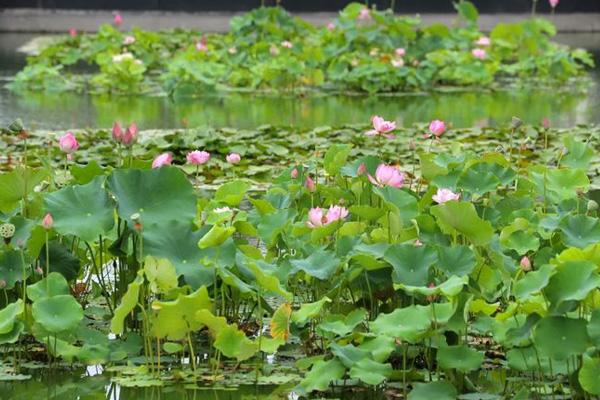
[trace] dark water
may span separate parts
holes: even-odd
[[[132,96],[89,95],[74,93],[14,93],[4,89],[0,91],[0,123],[5,124],[17,117],[23,118],[29,128],[60,129],[94,127],[109,127],[114,120],[137,122],[142,129],[152,129],[206,126],[244,128],[251,128],[265,124],[311,127],[366,122],[375,114],[380,114],[405,126],[438,118],[451,122],[457,127],[506,125],[513,116],[518,116],[527,123],[539,123],[545,117],[549,118],[553,126],[567,127],[582,123],[600,123],[600,69],[591,72],[594,83],[586,93],[570,93],[558,87],[547,90],[475,91],[396,96],[378,96],[308,95],[302,98],[295,96],[259,96],[247,94],[208,95],[201,98],[179,98]],[[17,48],[33,38],[31,34],[0,34],[0,76],[10,77],[25,64],[25,55],[16,52]],[[556,40],[573,46],[586,48],[593,52],[600,65],[600,34],[563,34]]]

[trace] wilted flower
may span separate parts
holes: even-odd
[[[44,217],[42,221],[42,225],[44,229],[48,230],[52,228],[53,224],[53,218],[51,214],[49,213],[47,213]]]
[[[474,43],[478,46],[486,47],[490,45],[491,43],[491,41],[489,37],[486,36],[482,36]]]
[[[403,48],[396,48],[395,51],[396,56],[401,57],[402,57],[406,54],[406,50]]]
[[[189,164],[195,165],[199,165],[204,164],[209,161],[210,157],[210,153],[206,152],[207,151],[202,151],[194,150],[196,151],[189,152],[186,157],[187,160]]]
[[[113,21],[116,26],[119,26],[123,23],[123,19],[121,15],[118,12],[114,14]]]
[[[430,137],[434,136],[438,138],[442,136],[446,129],[446,125],[445,125],[444,121],[438,120],[432,120],[429,126],[429,131],[430,133],[425,135],[426,138],[430,138]]]
[[[590,199],[587,204],[587,211],[590,212],[598,210],[599,206],[598,202],[595,201]]]
[[[531,270],[532,266],[530,259],[526,256],[523,256],[520,261],[520,265],[521,269],[525,272],[527,272]]]
[[[455,200],[459,200],[460,196],[460,194],[455,193],[450,190],[451,189],[443,188],[439,188],[436,193],[436,194],[432,196],[432,200],[439,204],[442,204],[448,201]]]
[[[237,153],[230,153],[230,154],[226,156],[226,161],[231,164],[236,164],[240,162],[241,160],[241,156]]]
[[[286,40],[281,42],[281,46],[285,48],[290,49],[294,46],[293,45],[290,41]]]
[[[171,165],[172,161],[172,155],[169,153],[162,153],[153,160],[152,164],[152,168],[157,168],[168,165]]]
[[[0,236],[5,239],[9,239],[13,237],[15,233],[15,225],[14,225],[10,223],[5,223],[1,225],[0,226]]]
[[[123,44],[125,45],[129,45],[135,43],[136,39],[134,36],[128,35],[124,38]]]
[[[78,149],[79,145],[75,137],[72,132],[67,132],[66,134],[62,136],[59,140],[59,147],[61,151],[67,154],[70,154],[74,152]]]
[[[368,178],[372,184],[381,187],[387,186],[399,188],[403,186],[404,180],[405,175],[396,168],[398,167],[387,165],[383,163],[376,168],[375,177],[368,175]]]
[[[364,134],[368,136],[383,135],[389,138],[393,137],[393,135],[388,135],[386,134],[392,131],[396,128],[395,122],[391,121],[387,121],[382,118],[383,117],[377,116],[372,117],[373,130],[369,130]]]
[[[476,48],[471,52],[474,57],[478,59],[483,60],[486,58],[486,52],[484,49]]]

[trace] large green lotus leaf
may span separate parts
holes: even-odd
[[[566,245],[580,248],[584,248],[589,245],[599,243],[600,241],[600,219],[583,215],[565,217],[561,222],[559,227],[563,234],[563,240]]]
[[[279,279],[271,273],[262,269],[255,263],[250,263],[248,266],[254,275],[254,282],[264,291],[281,296],[287,300],[292,302],[293,298],[292,293],[288,292],[282,285]]]
[[[365,340],[364,342],[359,345],[359,349],[365,350],[370,353],[372,357],[375,361],[382,362],[386,361],[389,357],[391,353],[395,351],[396,347],[396,342],[394,337],[382,335],[379,335],[374,338]]]
[[[261,217],[255,224],[259,234],[260,238],[264,241],[267,246],[272,246],[275,242],[281,232],[283,232],[289,222],[293,219],[296,213],[293,209],[280,209],[273,213]]]
[[[502,230],[500,236],[500,243],[505,247],[516,251],[519,255],[523,255],[529,252],[533,252],[537,251],[540,245],[540,239],[535,235],[535,231],[531,228],[530,223],[526,218],[516,218],[513,222]]]
[[[122,334],[124,330],[124,322],[129,313],[131,313],[137,305],[139,300],[139,294],[140,288],[144,281],[143,277],[140,272],[134,280],[129,284],[126,292],[121,299],[119,306],[115,309],[113,317],[111,321],[111,332],[117,334]]]
[[[489,192],[495,191],[500,185],[499,179],[492,173],[488,171],[480,170],[474,168],[470,168],[462,173],[457,183],[458,187],[472,194],[481,196]]]
[[[544,291],[546,296],[554,306],[558,306],[562,301],[577,300],[581,300],[585,298],[590,291],[600,286],[600,277],[595,271],[597,267],[594,263],[587,261],[568,261],[558,266],[556,269]]]
[[[540,291],[548,285],[550,278],[556,271],[556,269],[550,265],[547,264],[542,266],[539,270],[527,273],[523,278],[513,284],[513,292],[516,298],[520,300],[524,300],[528,298],[533,294]]]
[[[290,262],[293,267],[293,272],[303,271],[308,275],[321,280],[326,280],[330,278],[337,269],[340,263],[340,259],[336,258],[334,253],[330,251],[322,249],[318,249],[310,254],[310,256],[304,259],[294,260],[290,260]]]
[[[589,188],[590,182],[584,169],[573,169],[567,168],[559,169],[555,169],[540,167],[530,169],[536,182],[538,189],[538,195],[547,195],[549,202],[558,203],[564,200],[577,198],[579,190],[587,192]]]
[[[438,256],[437,267],[443,270],[449,275],[465,276],[471,273],[475,267],[476,263],[476,259],[473,250],[467,246],[463,245],[459,245],[455,246],[449,247],[438,246]]]
[[[197,321],[208,328],[211,335],[215,337],[224,329],[229,325],[225,317],[219,317],[215,316],[207,309],[203,309],[196,312],[195,317]]]
[[[220,186],[215,193],[214,199],[215,201],[224,203],[230,206],[237,206],[243,199],[246,193],[250,189],[250,185],[247,181],[238,180],[236,181],[229,182]]]
[[[390,376],[393,370],[391,364],[378,362],[370,358],[363,358],[352,366],[349,372],[350,377],[353,379],[357,379],[370,385],[378,385]]]
[[[455,400],[459,394],[456,389],[450,382],[444,381],[434,381],[436,382],[424,383],[415,383],[412,391],[408,395],[408,400]]]
[[[585,352],[590,343],[590,339],[588,335],[586,327],[587,323],[582,319],[575,319],[559,316],[550,316],[541,319],[534,329],[533,334],[533,341],[535,346],[541,355],[559,360],[563,360],[572,355],[579,355]]]
[[[156,258],[148,255],[144,260],[144,272],[152,293],[167,293],[178,286],[178,277],[175,268],[169,260],[164,258]]]
[[[144,230],[151,229],[161,229],[174,220],[189,223],[193,220],[196,214],[196,199],[193,187],[183,172],[176,168],[170,167],[165,167],[148,170],[128,169],[113,171],[108,180],[109,189],[115,195],[118,205],[118,212],[121,218],[127,222],[132,230],[134,228],[131,216],[136,213],[140,215],[140,219]]]
[[[450,201],[431,208],[431,214],[435,216],[443,232],[449,234],[459,233],[463,235],[475,245],[484,245],[489,243],[494,233],[491,223],[480,218],[472,203],[454,201]]]
[[[50,297],[44,297],[33,303],[32,311],[35,322],[39,323],[45,330],[51,333],[56,333],[70,331],[78,327],[79,323],[83,318],[83,310],[80,304],[70,295],[59,295]]]
[[[176,300],[168,301],[153,301],[152,308],[155,312],[152,324],[152,331],[153,335],[161,339],[166,337],[170,340],[181,340],[190,332],[196,331],[204,325],[195,318],[196,312],[201,309],[211,310],[213,306],[206,287],[202,287],[189,295],[180,294]]]
[[[88,183],[92,181],[98,177],[104,175],[108,172],[108,169],[101,167],[99,163],[95,160],[91,160],[85,166],[73,165],[70,167],[70,171],[74,178],[77,183],[82,185]]]
[[[157,229],[143,232],[144,238],[143,249],[145,254],[168,259],[174,266],[178,276],[183,275],[185,282],[191,286],[194,290],[199,288],[200,286],[212,284],[214,277],[214,270],[198,263],[207,252],[202,250],[198,247],[198,242],[205,233],[201,230],[192,231],[192,224],[173,221],[161,229]],[[223,251],[219,256],[223,256],[227,252]]]
[[[474,370],[479,369],[484,359],[484,354],[474,349],[470,348],[466,345],[457,345],[455,346],[439,347],[437,354],[437,359],[441,368],[448,369],[455,369],[466,373]]]
[[[6,334],[12,331],[17,316],[21,314],[24,308],[22,299],[18,299],[17,301],[9,304],[4,308],[0,312],[0,334]]]
[[[596,347],[600,347],[600,309],[597,309],[592,312],[590,320],[587,327],[588,333],[592,341]]]
[[[438,285],[434,286],[412,286],[400,284],[401,285],[394,285],[395,288],[399,288],[410,294],[418,294],[426,296],[439,295],[441,294],[448,297],[454,297],[461,293],[463,287],[468,284],[468,276],[464,276],[460,277],[453,275],[449,279]]]
[[[370,330],[377,335],[386,335],[399,338],[410,342],[414,342],[430,328],[431,324],[429,313],[428,306],[413,305],[405,308],[399,308],[388,314],[380,314],[375,320],[370,323]]]
[[[22,217],[20,214],[11,218],[10,221],[15,227],[15,232],[11,240],[11,243],[19,247],[23,248],[28,247],[29,241],[32,236],[32,231],[37,227],[44,229],[38,225],[36,221]],[[37,259],[37,254],[33,256]],[[30,251],[29,247],[27,250]]]
[[[579,373],[579,382],[584,390],[589,393],[593,395],[600,395],[600,358],[593,358],[586,357],[584,360],[583,365]]]
[[[564,135],[563,142],[567,150],[567,154],[561,159],[561,165],[567,166],[573,168],[580,168],[584,170],[587,170],[594,155],[594,150],[589,144],[579,140],[572,135]]]
[[[33,303],[45,297],[50,297],[60,295],[67,295],[71,292],[67,281],[64,276],[56,272],[51,272],[49,275],[38,282],[34,284],[27,286],[27,296]]]
[[[213,225],[209,231],[198,241],[198,247],[201,249],[205,249],[211,247],[215,247],[219,246],[225,242],[236,231],[235,227],[230,226],[224,227],[217,225]]]
[[[393,269],[392,276],[394,283],[412,286],[427,286],[429,283],[429,269],[437,260],[437,254],[435,250],[427,245],[421,246],[415,246],[412,244],[396,244],[390,246],[384,255],[384,259],[392,265]]]
[[[355,364],[361,360],[369,357],[369,353],[367,350],[356,347],[352,344],[348,344],[343,346],[333,342],[329,345],[331,353],[335,356],[343,363],[345,367],[350,368]]]
[[[312,303],[308,303],[302,304],[300,308],[292,313],[291,320],[292,322],[301,326],[305,324],[311,319],[316,318],[320,314],[323,307],[326,303],[330,303],[332,300],[326,296],[317,301]]]
[[[325,317],[325,319],[318,325],[318,329],[323,332],[330,333],[339,336],[344,336],[352,332],[356,326],[365,321],[366,314],[366,310],[359,308],[354,310],[347,315],[331,314]]]
[[[72,254],[66,246],[57,240],[53,240],[49,242],[49,266],[51,272],[57,272],[61,274],[69,281],[75,279],[78,275],[81,268],[81,262],[79,258]],[[46,249],[45,244],[40,253],[40,262],[42,266],[46,266]]]
[[[16,282],[20,282],[27,278],[30,274],[30,268],[27,268],[21,256],[21,252],[9,247],[4,246],[3,251],[0,252],[0,280],[3,280],[5,284],[4,289],[12,289]]]
[[[379,218],[385,214],[386,210],[381,208],[373,207],[366,205],[354,205],[349,207],[349,211],[352,215],[358,218],[365,220],[374,220]]]
[[[529,347],[513,348],[506,352],[507,361],[509,368],[525,372],[530,372],[534,370],[549,374],[551,373],[556,374],[567,373],[568,371],[567,363],[562,361],[541,356],[534,346],[527,346]]]
[[[258,345],[254,342],[247,338],[243,331],[239,330],[236,325],[230,325],[220,330],[220,332],[216,335],[216,339],[214,343],[214,347],[227,357],[232,358],[236,358],[239,363],[253,356],[258,350]]]
[[[0,344],[13,344],[17,342],[21,334],[24,330],[25,326],[23,322],[19,320],[15,320],[11,330],[5,333],[0,334]]]
[[[48,171],[44,169],[33,169],[29,168],[25,169],[20,167],[12,171],[0,175],[0,211],[7,213],[13,210],[26,194],[28,196],[33,192],[35,187],[41,183],[48,175]]]
[[[341,379],[344,375],[346,370],[343,364],[335,358],[327,361],[321,360],[314,363],[310,371],[305,376],[300,385],[306,392],[319,391],[326,391],[332,381]]]
[[[323,161],[323,163],[325,170],[330,176],[334,176],[338,174],[346,162],[352,148],[351,145],[345,144],[337,144],[329,147],[329,148],[325,154]]]
[[[418,213],[417,200],[414,196],[405,190],[387,186],[380,188],[376,188],[372,191],[377,195],[382,198],[387,207],[394,212],[399,214],[404,225],[410,224],[411,219],[416,217]]]
[[[45,208],[53,217],[54,221],[53,228],[62,235],[75,235],[88,242],[98,239],[99,235],[104,234],[114,226],[114,204],[103,187],[104,177],[97,177],[88,184],[68,186],[58,191],[50,193],[45,196]]]

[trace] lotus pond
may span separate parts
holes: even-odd
[[[134,37],[105,25],[96,36],[75,34],[59,40],[35,57],[3,94],[5,124],[0,129],[0,310],[0,398],[125,399],[274,399],[327,398],[368,399],[588,399],[600,397],[600,129],[597,125],[597,89],[586,74],[590,53],[551,44],[552,24],[540,20],[496,29],[487,45],[475,26],[476,10],[464,0],[457,7],[463,28],[452,31],[420,27],[416,21],[353,5],[344,10],[333,29],[319,29],[293,19],[278,8],[260,9],[233,21],[233,33],[206,36],[188,32],[157,33],[134,31]],[[452,84],[463,85],[461,71],[482,68],[493,76],[466,83],[470,91],[405,97],[325,96],[333,83],[358,91],[414,90],[445,84],[435,60],[442,55],[456,61]],[[105,79],[104,58],[121,54],[125,45],[151,69],[127,88],[138,97],[131,97]],[[391,73],[375,71],[400,57],[423,61],[405,76],[436,73],[412,88],[409,80],[395,80],[392,87],[369,86]],[[206,62],[224,73],[200,87],[216,91],[210,96],[190,97],[197,71],[177,82],[164,75],[187,64],[190,68]],[[286,82],[262,80],[257,86],[244,79],[244,71],[290,62],[308,63]],[[314,75],[306,53],[312,46],[350,47],[315,60],[329,65],[321,83],[305,80]],[[364,75],[335,75],[347,56],[370,50],[378,42],[382,53],[364,58]],[[244,88],[278,90],[244,109],[252,95],[230,92],[234,81]],[[542,53],[534,69],[529,52],[515,50],[528,39]],[[510,72],[535,84],[531,87],[512,79],[510,91],[496,89]],[[68,66],[78,62],[99,63],[94,77]],[[395,52],[400,39],[425,52],[401,56]],[[149,97],[147,89],[165,83],[171,97]],[[64,87],[51,87],[52,70],[65,71]],[[488,51],[483,59],[471,52],[474,39]],[[170,60],[152,58],[176,48],[181,52]],[[561,85],[564,97],[543,89],[548,85]],[[237,56],[250,58],[231,66],[227,60]],[[288,49],[299,53],[280,58]],[[281,116],[289,105],[293,115]]]

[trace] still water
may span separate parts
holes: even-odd
[[[546,116],[556,127],[569,127],[577,124],[600,123],[600,70],[596,69],[590,73],[594,83],[586,93],[571,93],[558,87],[544,90],[478,91],[418,94],[395,96],[353,96],[333,95],[327,96],[311,94],[304,97],[292,96],[261,96],[246,94],[207,95],[200,98],[183,98],[95,95],[72,93],[14,93],[4,89],[0,89],[0,123],[4,125],[18,117],[22,118],[30,128],[53,129],[108,127],[115,121],[136,121],[142,129],[151,129],[210,126],[218,127],[251,128],[265,124],[310,127],[366,122],[376,113],[390,119],[395,119],[404,126],[437,118],[451,122],[457,127],[506,125],[512,116],[518,116],[526,122],[538,124]],[[0,77],[4,79],[3,84],[25,64],[25,55],[16,50],[34,37],[29,34],[0,34]],[[573,46],[586,48],[594,53],[597,64],[600,64],[600,33],[594,34],[562,34],[556,40]]]

